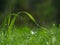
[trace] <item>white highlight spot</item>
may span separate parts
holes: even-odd
[[[31,31],[31,34],[35,34],[35,32],[33,31]]]

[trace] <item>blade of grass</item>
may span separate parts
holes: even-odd
[[[22,11],[17,13],[18,15],[22,13],[26,14],[38,27],[39,25],[32,15],[29,13],[25,11]]]
[[[11,20],[10,17],[12,16],[9,16],[8,19],[8,27],[9,25]]]
[[[7,24],[7,22],[8,16],[6,16],[2,24],[2,26],[4,29]]]
[[[16,15],[18,14],[11,14],[15,16],[14,17],[11,22],[9,26],[8,31],[9,33],[11,31],[14,24],[15,20],[17,16]]]

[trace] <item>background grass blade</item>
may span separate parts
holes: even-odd
[[[9,25],[11,20],[11,16],[9,16],[8,19],[8,27]]]

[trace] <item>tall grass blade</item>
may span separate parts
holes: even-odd
[[[30,13],[23,11],[19,12],[18,13],[18,14],[25,13],[37,26],[38,24],[34,18]]]
[[[11,22],[9,26],[8,31],[9,32],[12,30],[15,20],[17,16],[16,15],[18,14],[11,14],[15,16],[14,17]],[[9,16],[9,18],[10,18],[10,17]],[[10,22],[10,21],[9,20],[9,22]]]

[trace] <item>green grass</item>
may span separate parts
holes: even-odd
[[[60,27],[58,28],[57,28],[54,26],[48,28],[44,27],[36,28],[38,27],[30,29],[29,27],[23,26],[25,27],[20,27],[14,26],[14,24],[16,17],[19,17],[17,15],[21,13],[24,13],[28,15],[26,16],[29,16],[32,21],[38,26],[37,22],[36,21],[32,16],[32,15],[26,12],[21,12],[17,14],[11,14],[15,16],[14,17],[11,21],[11,15],[9,15],[7,16],[2,24],[2,27],[0,29],[0,45],[60,45]]]
[[[27,27],[19,27],[21,28],[16,27],[14,29],[13,27],[13,31],[12,29],[9,34],[8,31],[5,30],[5,34],[1,29],[0,34],[0,45],[60,45],[60,30],[55,27],[44,29],[41,28],[31,29]]]

